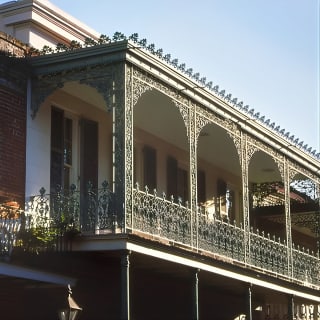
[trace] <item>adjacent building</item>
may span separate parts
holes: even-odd
[[[1,306],[7,319],[23,319],[32,315],[34,319],[57,319],[57,311],[63,303],[66,282],[72,284],[75,299],[83,309],[81,319],[245,319],[320,319],[319,274],[319,227],[320,155],[271,121],[206,80],[136,34],[126,37],[120,33],[113,34],[112,40],[100,36],[46,1],[24,0],[0,5],[2,54],[0,68],[0,194],[2,205],[0,229],[3,266],[14,271],[2,273]]]

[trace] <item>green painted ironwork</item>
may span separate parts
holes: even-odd
[[[183,204],[180,199],[167,199],[165,194],[159,196],[156,191],[150,193],[148,189],[140,190],[138,185],[133,190],[133,201],[130,224],[126,226],[125,232],[130,233],[140,232],[150,236],[150,239],[159,239],[180,244],[188,248],[219,256],[226,261],[235,262],[271,275],[300,283],[307,286],[315,286],[320,287],[319,273],[320,265],[319,255],[306,249],[293,246],[292,252],[293,258],[292,266],[288,268],[288,251],[286,242],[262,231],[250,229],[249,233],[250,245],[250,251],[246,252],[247,248],[244,241],[246,231],[243,226],[229,221],[227,217],[223,217],[218,214],[210,214],[203,208],[198,208],[195,212],[189,208],[188,203]],[[111,191],[107,182],[103,182],[102,187],[95,189],[89,184],[84,196],[73,185],[66,193],[60,188],[54,193],[48,195],[42,187],[39,195],[30,198],[25,211],[21,211],[11,219],[4,216],[0,219],[0,234],[1,256],[11,253],[12,249],[15,245],[23,246],[25,250],[37,251],[42,250],[66,250],[65,240],[71,241],[76,234],[107,234],[122,233],[124,229],[119,227],[123,224],[123,214],[117,215],[116,197]],[[191,240],[196,236],[196,241]]]
[[[150,194],[147,188],[144,192],[136,188],[133,193],[133,222],[132,233],[136,230],[172,241],[195,248],[191,243],[191,230],[192,226],[191,222],[192,216],[196,214],[197,218],[193,220],[197,224],[192,227],[197,229],[197,249],[232,259],[231,261],[236,261],[261,271],[276,276],[281,276],[290,280],[298,281],[306,285],[311,285],[320,286],[319,273],[320,262],[319,257],[316,253],[298,248],[293,248],[293,276],[288,268],[288,251],[287,242],[258,230],[255,231],[251,228],[249,232],[250,246],[249,244],[250,251],[245,254],[246,249],[245,242],[245,231],[242,225],[237,226],[235,222],[231,223],[229,220],[214,214],[209,216],[203,208],[199,208],[196,213],[191,212],[189,208],[179,203],[174,203],[173,199],[167,200],[164,194],[160,198],[156,192]],[[245,260],[246,255],[249,256],[249,263]]]
[[[135,188],[133,196],[134,200],[133,211],[133,223],[132,230],[138,230],[163,238],[189,245],[191,245],[191,222],[192,218],[191,211],[188,207],[188,203],[184,207],[179,198],[176,204],[173,197],[168,201],[163,193],[162,197],[158,197],[156,191],[151,194],[146,186],[145,191],[138,190],[140,188]]]
[[[4,259],[9,257],[11,253],[13,248],[16,244],[18,234],[20,230],[22,221],[21,212],[19,208],[3,204],[0,204],[0,258]]]

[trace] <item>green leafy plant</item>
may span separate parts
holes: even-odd
[[[54,249],[57,237],[57,229],[38,226],[37,227],[33,227],[29,229],[25,229],[20,231],[17,238],[16,246],[23,248],[24,251],[38,253],[41,251],[46,250]]]

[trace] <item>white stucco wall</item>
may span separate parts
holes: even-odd
[[[99,133],[98,150],[98,182],[100,187],[103,181],[106,180],[110,183],[112,182],[112,115],[108,113],[104,110],[91,105],[58,89],[55,93],[48,97],[39,109],[34,119],[32,119],[29,112],[27,120],[27,144],[26,167],[26,196],[39,194],[39,188],[44,187],[49,193],[50,187],[50,157],[51,151],[50,147],[51,125],[51,107],[54,106],[65,110],[65,116],[73,119],[73,162],[70,182],[79,186],[80,166],[79,160],[80,150],[80,133],[79,121],[84,118],[98,122]]]
[[[32,119],[29,112],[27,119],[27,134],[26,141],[27,145],[26,162],[26,196],[39,194],[40,187],[44,187],[48,192],[50,188],[50,129],[51,131],[50,122],[50,114],[47,102],[46,104],[42,105],[38,112],[36,117]]]
[[[10,1],[0,5],[0,30],[35,48],[40,49],[45,45],[53,46],[58,43],[68,43],[73,40],[82,43],[86,37],[94,39],[98,39],[100,34],[81,22],[52,4],[48,1],[44,0],[22,0],[18,1]]]

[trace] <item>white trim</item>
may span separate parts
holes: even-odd
[[[272,290],[299,297],[315,301],[319,303],[320,301],[320,297],[313,295],[294,290],[275,284],[262,280],[247,276],[234,272],[223,269],[216,267],[200,262],[168,253],[161,252],[157,250],[151,249],[144,247],[131,243],[127,243],[126,248],[132,251],[158,258],[168,261],[184,265],[194,268],[207,271],[216,274],[248,283],[261,287],[267,288]]]
[[[4,276],[14,277],[32,280],[44,282],[54,284],[65,286],[69,285],[74,286],[76,282],[76,279],[67,277],[60,275],[46,272],[24,267],[14,265],[6,263],[0,263],[0,275],[6,275]]]
[[[91,239],[94,241],[86,241],[78,244],[74,243],[73,250],[76,251],[89,251],[128,250],[167,261],[187,266],[193,268],[202,270],[219,275],[232,279],[238,280],[247,283],[279,292],[310,300],[320,303],[320,296],[317,296],[288,288],[280,285],[274,284],[264,280],[258,279],[259,276],[257,272],[257,278],[242,275],[236,272],[230,271],[187,258],[181,257],[177,255],[160,251],[160,250],[151,249],[144,246],[138,245],[130,242],[126,239],[105,239],[105,242],[101,239]]]

